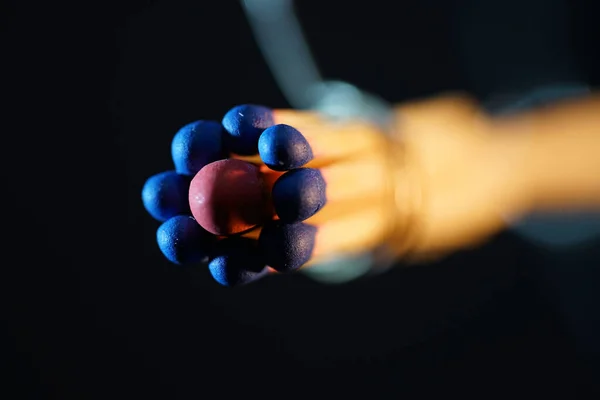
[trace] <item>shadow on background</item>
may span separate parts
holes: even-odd
[[[171,168],[169,145],[173,134],[185,123],[198,119],[218,119],[233,105],[247,102],[287,107],[259,53],[237,1],[171,1],[44,2],[8,3],[3,14],[3,190],[5,247],[2,265],[3,343],[11,375],[5,376],[9,389],[24,398],[193,398],[244,394],[288,397],[329,392],[339,396],[364,392],[373,398],[430,393],[558,393],[561,389],[578,398],[595,387],[597,318],[598,248],[558,255],[535,247],[507,232],[479,250],[459,253],[439,263],[417,268],[399,268],[380,276],[340,286],[324,287],[301,275],[273,277],[233,291],[218,287],[205,269],[177,269],[165,261],[154,243],[157,224],[146,215],[140,202],[140,190],[148,175]],[[534,76],[536,85],[582,77],[594,85],[598,80],[596,3],[578,1],[561,17],[573,22],[561,31],[573,37],[554,36],[550,2],[541,10],[534,1],[477,2],[428,0],[421,2],[386,3],[303,1],[299,12],[325,76],[350,81],[395,103],[448,90],[467,90],[483,98],[503,89],[526,90]]]

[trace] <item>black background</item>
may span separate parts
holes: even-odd
[[[4,375],[7,398],[105,399],[112,398],[213,398],[219,396],[367,396],[375,398],[421,395],[542,395],[563,393],[570,398],[582,398],[597,388],[598,321],[599,245],[568,253],[554,253],[533,247],[509,232],[480,249],[457,254],[442,262],[418,268],[397,269],[380,276],[340,286],[322,286],[301,275],[274,277],[234,291],[219,287],[204,269],[178,269],[165,261],[154,243],[157,224],[143,210],[139,193],[147,176],[171,168],[169,142],[179,126],[196,119],[218,119],[233,105],[250,102],[277,107],[287,106],[254,42],[239,3],[231,1],[108,1],[99,2],[41,1],[4,2],[2,8],[2,198],[4,207],[2,277],[2,342],[9,373]],[[483,99],[496,92],[521,91],[537,85],[567,81],[598,82],[598,5],[595,1],[511,0],[487,1],[301,1],[298,10],[325,77],[348,80],[395,103],[448,90],[467,90]]]

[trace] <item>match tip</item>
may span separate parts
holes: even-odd
[[[211,274],[216,281],[223,286],[232,287],[246,284],[257,280],[268,274],[263,257],[261,256],[255,241],[245,238],[229,238],[219,241],[212,252],[213,254],[208,266]]]
[[[215,238],[199,226],[197,222],[190,216],[179,215],[172,218],[161,224],[157,230],[156,237],[159,248],[166,258],[173,263],[181,265],[189,264],[204,261],[207,257],[207,250],[210,246]]]
[[[262,133],[259,139],[258,146],[259,153],[262,160],[269,168],[278,171],[284,171],[301,167],[313,159],[313,155],[311,147],[305,137],[297,130],[289,125],[279,124],[268,128]]]
[[[303,221],[317,213],[326,203],[326,183],[321,173],[318,169],[306,168],[300,168],[288,172],[283,175],[276,181],[272,190],[273,205],[277,214],[282,221],[288,223],[293,223]]]
[[[291,224],[285,224],[280,221],[271,221],[263,227],[259,240],[259,246],[264,256],[267,265],[279,272],[292,272],[297,270],[303,265],[310,260],[314,250],[317,228],[313,226],[303,223]]]
[[[206,121],[200,120],[188,124],[182,127],[175,135],[171,144],[171,152],[176,171],[181,174],[193,176],[204,166],[214,161],[224,158],[225,154],[223,143],[223,127],[219,122],[213,121]]]
[[[265,200],[265,193],[264,182],[260,170],[257,166],[242,160],[232,158],[213,162],[207,165],[192,179],[189,189],[189,205],[193,216],[202,227],[215,235],[226,236],[242,233],[262,223],[266,217],[266,212],[268,205]]]
[[[165,221],[172,217],[189,212],[188,194],[190,179],[187,177],[179,174],[175,171],[168,171],[156,174],[147,179],[142,189],[142,202],[147,212],[155,219],[161,222]]]
[[[258,153],[258,140],[263,131],[274,124],[273,111],[268,107],[257,105],[249,105],[247,104],[234,107],[227,112],[222,120],[222,124],[226,132],[227,143],[230,151],[240,155],[253,155]]]

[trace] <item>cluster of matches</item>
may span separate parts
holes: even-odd
[[[208,263],[209,270],[217,282],[225,286],[234,286],[254,281],[272,272],[292,272],[316,259],[344,251],[364,250],[380,241],[384,233],[385,215],[377,205],[385,187],[383,164],[377,150],[380,137],[371,127],[352,125],[334,125],[314,113],[305,111],[274,110],[258,105],[240,105],[229,110],[221,121],[196,121],[181,128],[173,138],[171,150],[175,170],[157,174],[147,180],[142,191],[142,200],[148,213],[163,224],[157,230],[158,247],[169,261],[182,265]]]

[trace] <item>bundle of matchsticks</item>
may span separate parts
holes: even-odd
[[[158,246],[167,259],[176,264],[206,264],[215,280],[225,286],[244,284],[276,272],[292,272],[340,255],[360,255],[383,247],[393,257],[401,255],[428,260],[458,249],[474,246],[511,224],[520,216],[535,210],[597,209],[600,204],[600,186],[597,178],[600,165],[599,96],[593,96],[518,115],[492,119],[469,97],[449,95],[398,106],[392,125],[402,128],[387,136],[374,124],[359,120],[337,122],[310,111],[276,110],[254,105],[237,106],[228,111],[221,121],[197,121],[186,125],[174,135],[171,151],[175,169],[149,177],[142,190],[143,203],[149,214],[162,223],[157,231]]]
[[[164,256],[174,264],[207,264],[214,279],[225,287],[248,283],[272,273],[292,272],[340,255],[358,255],[383,248],[392,256],[429,260],[456,250],[477,245],[525,214],[536,210],[599,209],[600,189],[598,182],[600,138],[600,98],[596,95],[513,116],[491,118],[469,97],[449,95],[401,105],[394,112],[396,132],[386,136],[378,126],[361,120],[334,122],[314,112],[272,109],[254,105],[237,106],[228,111],[221,121],[196,121],[181,128],[173,138],[171,152],[175,168],[148,178],[141,193],[146,210],[161,223],[157,231],[157,243]]]
[[[208,269],[217,282],[225,286],[234,286],[251,282],[269,274],[291,272],[310,266],[337,255],[357,255],[374,250],[389,238],[396,226],[394,195],[391,191],[390,141],[376,125],[362,121],[332,121],[313,111],[275,110],[255,105],[241,105],[228,110],[221,122],[200,120],[186,125],[174,135],[171,150],[175,169],[155,175],[147,180],[142,191],[142,200],[149,214],[162,223],[157,231],[158,246],[168,261],[183,265],[208,265]]]

